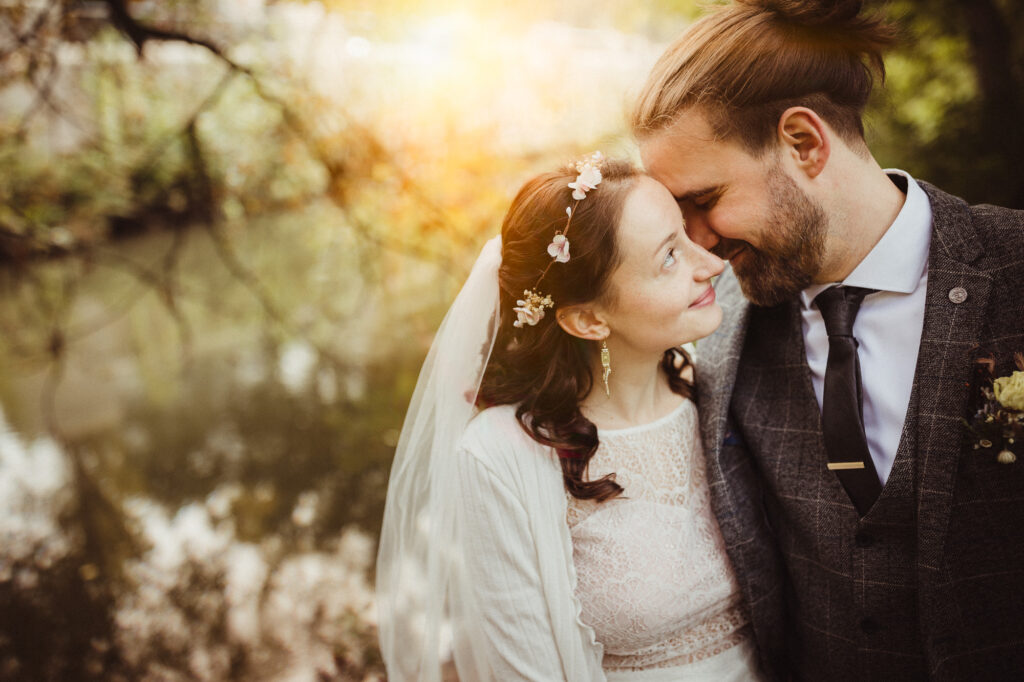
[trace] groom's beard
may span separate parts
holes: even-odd
[[[811,284],[821,267],[827,223],[827,217],[823,209],[811,200],[777,164],[769,171],[768,190],[772,200],[771,211],[766,221],[766,229],[761,236],[761,244],[756,248],[745,242],[737,240],[724,240],[712,250],[723,258],[736,257],[731,263],[745,297],[758,306],[774,306],[792,297]]]

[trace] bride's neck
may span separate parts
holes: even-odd
[[[600,428],[622,428],[644,424],[656,420],[678,405],[682,398],[671,391],[667,379],[660,368],[661,356],[637,355],[623,349],[611,348],[611,374],[609,378],[609,393],[605,393],[600,356],[596,357],[592,365],[592,372],[595,380],[591,393],[581,402],[581,412]]]

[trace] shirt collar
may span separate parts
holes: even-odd
[[[932,211],[930,203],[924,191],[907,172],[896,169],[886,169],[887,175],[905,178],[907,189],[904,204],[894,221],[873,248],[841,284],[906,294],[915,290],[927,265],[931,236]],[[800,295],[802,306],[807,309],[819,293],[834,283],[812,285],[803,290]]]

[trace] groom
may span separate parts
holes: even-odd
[[[700,344],[697,382],[715,511],[748,603],[765,673],[772,678],[817,681],[1024,680],[1024,444],[1007,443],[1017,461],[970,436],[965,424],[977,408],[990,378],[1012,374],[1014,353],[1024,353],[1024,212],[968,204],[902,171],[880,169],[864,142],[861,115],[893,32],[884,23],[858,13],[859,2],[736,2],[708,14],[671,46],[655,67],[636,107],[633,124],[647,170],[678,197],[691,238],[732,262],[716,287],[727,318],[715,336]]]

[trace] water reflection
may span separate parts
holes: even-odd
[[[0,583],[6,584],[12,581],[23,587],[35,587],[38,583],[37,570],[46,570],[70,552],[70,542],[60,532],[59,513],[67,503],[67,487],[70,475],[65,458],[52,440],[40,439],[27,443],[12,432],[0,408],[0,518],[4,519],[0,531]]]
[[[432,295],[403,296],[403,281],[392,282],[401,310],[388,310],[386,301],[357,323],[372,331],[374,319],[421,333],[392,341],[375,331],[376,343],[350,342],[340,327],[332,339],[314,325],[295,335],[269,321],[240,287],[223,286],[223,273],[205,266],[210,243],[192,239],[181,269],[182,307],[191,308],[192,343],[186,354],[159,297],[145,295],[119,317],[114,314],[132,281],[74,259],[39,265],[27,277],[8,279],[0,308],[6,326],[18,326],[21,344],[4,339],[0,357],[0,680],[255,680],[372,679],[383,672],[376,647],[371,572],[388,471],[404,409],[432,326],[442,307]],[[53,276],[69,282],[54,299],[54,306],[66,310],[66,328],[87,328],[96,320],[112,320],[64,347],[55,362],[33,349],[30,340],[45,341],[48,323],[18,317],[24,301],[39,304],[42,283]],[[125,244],[125,251],[142,265],[161,256],[167,238],[156,233]],[[312,304],[276,286],[280,304],[292,311]],[[342,287],[360,272],[330,272],[326,286]],[[270,264],[259,273],[270,283],[291,267]],[[285,229],[263,234],[264,242],[288,238]],[[424,266],[407,265],[416,287]],[[294,244],[288,258],[302,260],[303,247]],[[306,282],[291,283],[291,292],[300,297]],[[211,315],[205,296],[218,292]],[[321,319],[316,305],[307,317]]]
[[[183,673],[181,679],[334,679],[343,673],[365,672],[380,666],[373,656],[374,621],[372,592],[366,578],[375,542],[367,534],[352,527],[326,543],[323,550],[289,551],[278,536],[270,536],[257,543],[239,540],[231,516],[218,518],[210,511],[218,506],[219,489],[203,504],[193,502],[171,515],[164,508],[144,500],[132,501],[127,510],[153,545],[142,557],[129,563],[129,578],[140,587],[118,601],[115,618],[117,643],[130,669],[145,669],[144,678],[162,679],[154,669],[156,661]]]

